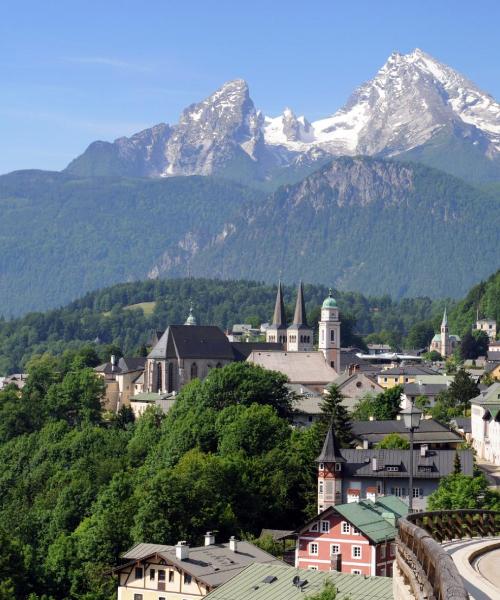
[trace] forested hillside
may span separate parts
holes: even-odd
[[[193,545],[202,543],[206,530],[217,531],[218,540],[259,534],[262,527],[293,528],[315,512],[315,461],[324,434],[316,427],[301,432],[288,427],[292,401],[282,375],[242,362],[215,371],[202,383],[196,380],[184,388],[169,416],[153,410],[134,424],[125,410],[111,421],[102,422],[99,408],[102,382],[86,367],[86,354],[61,362],[47,356],[30,363],[30,378],[20,397],[15,390],[0,391],[0,537],[2,557],[0,568],[0,598],[8,600],[113,600],[117,586],[109,571],[120,562],[120,555],[136,541],[173,544],[182,539]]]
[[[128,354],[138,352],[150,337],[152,330],[163,330],[170,324],[179,324],[185,322],[190,302],[193,301],[196,316],[200,324],[213,324],[227,330],[235,323],[250,322],[256,325],[271,320],[277,287],[256,282],[197,279],[179,279],[175,280],[149,280],[118,285],[91,293],[63,308],[42,313],[32,313],[14,320],[0,320],[0,374],[21,370],[32,355],[49,351],[58,355],[68,348],[76,348],[90,343],[101,349],[112,343]],[[376,332],[384,334],[384,340],[401,345],[406,335],[415,323],[426,321],[432,337],[433,326],[438,326],[444,303],[424,298],[393,300],[388,296],[377,298],[355,293],[334,291],[341,310],[343,345],[362,343],[358,336]],[[326,286],[305,284],[305,297],[309,320],[315,327],[319,318],[319,308],[328,291]],[[285,293],[288,315],[292,318],[296,294],[296,286],[285,286]],[[143,302],[156,303],[148,306],[148,310],[134,306]],[[416,338],[410,344],[422,345],[422,339]]]
[[[26,171],[0,176],[0,314],[8,317],[62,305],[91,290],[115,283],[154,277],[215,277],[223,279],[252,279],[273,282],[280,276],[289,283],[300,279],[374,295],[390,294],[394,297],[461,297],[469,287],[499,267],[499,255],[494,243],[500,222],[500,204],[495,186],[482,191],[442,172],[416,164],[366,158],[338,158],[294,185],[284,185],[271,195],[229,181],[199,176],[152,179],[113,177],[79,178],[68,173]]]
[[[191,251],[193,242],[187,232],[196,231],[205,242],[217,234],[227,219],[246,201],[258,204],[263,193],[230,182],[207,177],[185,177],[162,179],[133,179],[110,177],[79,179],[66,174],[37,171],[21,171],[0,177],[0,315],[8,316],[62,305],[88,291],[119,282],[143,279],[160,256],[166,244],[176,243],[187,253]],[[186,265],[182,275],[188,274],[189,269]]]
[[[463,335],[470,330],[472,323],[475,323],[478,312],[481,318],[489,318],[495,320],[500,327],[500,271],[498,271],[472,288],[467,294],[463,300],[459,301],[450,313],[450,331]]]

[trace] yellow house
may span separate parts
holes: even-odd
[[[409,383],[415,383],[421,376],[432,375],[439,375],[439,373],[430,368],[419,365],[409,365],[405,366],[402,366],[390,368],[380,371],[377,375],[377,383],[384,388],[388,389],[397,385],[403,385]]]
[[[233,536],[228,543],[216,544],[214,534],[207,532],[204,546],[190,548],[185,541],[178,542],[176,546],[140,543],[136,545],[123,555],[126,562],[112,570],[118,577],[117,600],[193,600],[201,598],[220,585],[228,581],[252,563],[284,565],[284,563],[248,542],[236,540]]]

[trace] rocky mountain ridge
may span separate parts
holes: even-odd
[[[444,155],[452,143],[460,146],[462,155],[473,154],[477,160],[484,162],[489,179],[500,179],[500,104],[459,73],[417,48],[408,54],[393,53],[373,79],[358,88],[343,107],[328,117],[310,123],[304,115],[297,117],[289,107],[279,117],[268,117],[256,108],[250,96],[247,83],[240,79],[228,82],[206,99],[184,109],[177,125],[160,124],[127,138],[120,138],[113,143],[95,142],[68,166],[68,171],[77,175],[113,175],[163,177],[178,175],[223,175],[234,179],[263,181],[270,180],[285,169],[290,169],[288,180],[293,180],[294,169],[313,169],[330,158],[345,155],[395,156],[421,149],[441,139],[439,152]],[[416,157],[428,163],[437,159],[424,158]]]

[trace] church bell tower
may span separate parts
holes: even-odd
[[[341,346],[340,331],[341,323],[339,317],[339,310],[336,302],[332,295],[331,287],[328,296],[324,301],[321,310],[321,319],[319,323],[319,336],[318,349],[323,352],[327,364],[340,373],[340,350]]]

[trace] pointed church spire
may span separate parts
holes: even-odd
[[[445,306],[443,317],[441,327],[447,326],[448,323],[447,318],[447,311]]]
[[[283,297],[283,293],[281,281],[279,280],[274,312],[272,324],[286,329],[286,316],[284,302]]]
[[[307,319],[306,315],[304,298],[302,281],[300,281],[298,290],[295,310],[293,324],[296,325],[302,325],[307,326]]]
[[[346,462],[345,458],[342,455],[339,448],[334,431],[333,423],[331,423],[328,430],[327,434],[325,438],[322,450],[316,461],[324,463]]]

